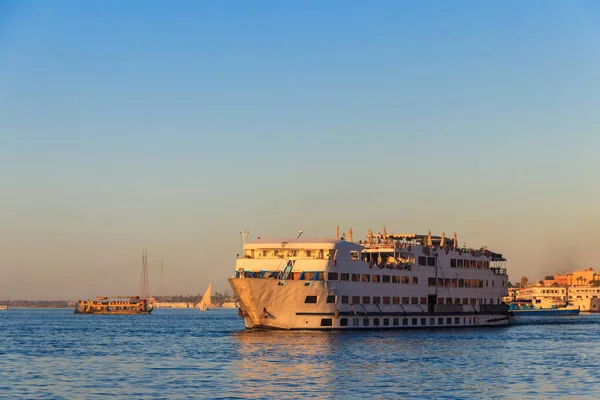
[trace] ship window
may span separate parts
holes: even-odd
[[[318,250],[317,257],[319,259],[323,259],[324,257],[324,251],[325,250],[322,249]]]
[[[446,323],[449,325],[453,324],[452,323],[452,319],[451,317],[447,317]]]
[[[403,297],[402,300],[402,304],[409,304],[409,297]]]
[[[482,261],[477,261],[477,269],[482,269]]]
[[[443,305],[444,303],[444,298],[439,297],[437,300],[437,304],[439,305]]]
[[[306,250],[306,257],[312,257],[312,253],[311,250]]]
[[[372,282],[376,283],[380,282],[380,276],[378,275],[372,275]]]
[[[485,281],[485,286],[488,287],[488,280]]]
[[[333,325],[333,322],[331,318],[325,318],[321,319],[321,326],[324,327],[328,327]]]
[[[347,304],[348,302],[348,297],[349,296],[345,295],[343,296],[342,297],[342,304]]]
[[[457,262],[457,267],[459,268],[463,268],[463,261],[462,259],[458,259]]]
[[[464,279],[459,279],[458,282],[458,287],[463,287],[465,286],[464,283],[465,282]]]
[[[451,286],[453,287],[457,287],[457,279],[455,278],[454,277],[451,281]]]
[[[429,325],[434,326],[435,324],[435,318],[430,318]]]
[[[435,266],[435,257],[427,257],[427,265],[430,266]]]
[[[471,268],[474,268],[472,269],[476,268],[476,260],[471,260]]]
[[[448,287],[451,286],[451,279],[449,278],[445,278],[444,281],[444,286]]]
[[[478,280],[478,287],[482,288],[483,286],[483,280]]]
[[[468,303],[468,298],[463,298],[462,300],[462,304],[465,305],[469,304]]]
[[[399,324],[399,318],[393,318],[393,326],[398,326]]]
[[[373,326],[379,326],[380,324],[380,322],[379,318],[374,318],[373,323],[374,321]]]
[[[453,299],[451,298],[446,298],[446,304],[451,305],[453,304]]]
[[[426,264],[426,257],[422,256],[419,256],[418,259],[418,264],[421,265],[425,266]]]
[[[389,318],[383,318],[383,326],[389,326]]]
[[[461,299],[459,298],[455,298],[454,303],[454,304],[459,305],[461,304]]]
[[[407,326],[408,324],[408,318],[403,318],[402,323],[402,325]]]
[[[436,278],[428,278],[428,285],[431,286],[435,286],[436,282]]]
[[[383,304],[385,305],[389,305],[390,303],[390,297],[383,297]]]
[[[380,304],[380,297],[374,296],[373,299],[373,304]]]
[[[418,325],[418,319],[416,318],[412,318],[411,323],[413,326],[416,325]]]
[[[427,304],[427,297],[421,297],[420,300],[420,304],[424,305]]]
[[[421,318],[421,325],[425,326],[426,324],[426,318]]]
[[[363,326],[368,326],[370,325],[369,320],[369,318],[363,318]]]
[[[353,326],[358,327],[359,325],[359,318],[353,318]]]
[[[402,276],[401,278],[401,282],[404,284],[408,284],[409,282],[409,277],[407,276]]]
[[[437,281],[438,285],[436,286],[444,286],[444,278],[438,278],[438,283]]]
[[[412,297],[411,300],[411,304],[418,304],[419,299],[417,298],[419,297]]]
[[[489,269],[489,261],[484,261],[483,263],[484,269]]]
[[[341,318],[340,321],[340,326],[348,326],[348,319],[346,318]]]
[[[313,304],[317,303],[317,296],[306,296],[305,301],[306,304]]]
[[[457,260],[453,258],[451,260],[451,266],[452,268],[456,268],[457,264]]]
[[[352,304],[359,304],[360,302],[360,297],[358,296],[352,296]]]
[[[470,304],[472,305],[476,305],[476,300],[475,298],[471,298],[470,300]]]
[[[412,277],[412,284],[418,284],[418,277]]]
[[[352,274],[352,281],[355,282],[359,282],[360,280],[360,274]]]
[[[324,281],[324,273],[322,272],[317,272],[319,273],[315,273],[315,278],[314,278],[315,280]]]
[[[382,278],[382,282],[385,283],[389,283],[390,281],[390,276],[388,275],[383,275]]]
[[[333,281],[337,281],[338,279],[338,273],[336,272],[329,272],[328,275],[328,280]]]
[[[398,297],[393,297],[393,304],[400,304],[400,298]]]
[[[359,252],[357,251],[352,251],[350,252],[351,256],[351,259],[354,260],[359,260]]]
[[[494,298],[490,298],[490,300],[489,304],[493,304],[492,305],[494,304],[493,299]]]
[[[348,273],[341,273],[340,278],[341,276],[341,281],[349,281],[350,279],[350,274]]]
[[[366,274],[363,274],[362,277],[362,282],[370,282],[370,275]]]
[[[495,282],[493,279],[492,281],[492,285],[494,288],[495,284]]]
[[[327,304],[331,304],[335,303],[336,297],[335,295],[328,295],[326,301]]]
[[[444,324],[444,320],[441,316],[439,319],[438,317],[438,325],[442,325]]]
[[[363,304],[370,304],[370,297],[368,296],[363,296]]]
[[[392,276],[392,283],[400,283],[400,277],[398,276]]]

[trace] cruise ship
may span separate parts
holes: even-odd
[[[300,239],[302,231],[293,239],[259,239],[243,244],[243,253],[236,261],[235,275],[228,280],[239,302],[238,312],[248,328],[281,329],[387,329],[503,326],[508,324],[508,311],[501,298],[507,293],[506,259],[502,255],[485,249],[471,249],[458,246],[457,234],[450,241],[444,234],[437,236],[418,234],[392,234],[383,227],[383,233],[375,234],[370,229],[366,240],[354,244],[350,228],[347,239],[339,236],[339,226],[333,239]]]

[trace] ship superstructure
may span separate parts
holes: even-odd
[[[370,230],[366,241],[352,242],[352,231],[348,231],[348,239],[260,239],[244,244],[243,254],[236,262],[235,276],[228,280],[239,302],[239,312],[248,328],[311,329],[412,328],[506,325],[509,318],[501,297],[507,294],[506,261],[502,255],[485,249],[458,248],[456,233],[452,241],[443,236],[408,234],[388,234],[384,226],[383,233],[374,235]]]

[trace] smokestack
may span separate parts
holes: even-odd
[[[352,229],[353,228],[349,228],[348,235],[348,240],[349,242],[353,242]]]
[[[336,239],[340,240],[339,239],[339,225],[336,225]]]

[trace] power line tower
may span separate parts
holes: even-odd
[[[149,291],[148,272],[147,255],[147,251],[148,250],[144,249],[142,257],[142,270],[140,284],[140,298],[148,298],[149,296]]]
[[[164,276],[164,271],[163,262],[161,259],[161,263],[160,278],[161,279],[160,286],[160,292],[161,296],[165,296]]]

